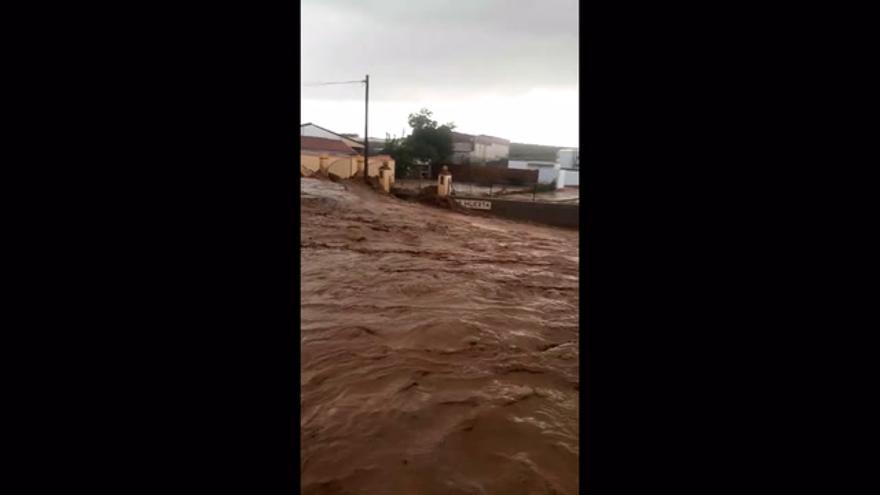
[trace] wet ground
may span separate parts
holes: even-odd
[[[302,178],[301,227],[302,489],[308,494],[576,494],[578,484],[578,232],[467,215],[379,195],[359,183],[338,183]]]

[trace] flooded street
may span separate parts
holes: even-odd
[[[301,193],[301,443],[301,474],[303,494],[576,494],[578,485],[578,333],[578,231],[466,215],[379,195],[359,183],[339,183],[303,177]]]

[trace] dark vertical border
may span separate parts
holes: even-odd
[[[290,389],[293,393],[292,436],[292,452],[289,475],[293,494],[300,492],[301,441],[300,429],[301,421],[300,399],[301,395],[300,320],[301,307],[300,280],[301,267],[300,246],[300,218],[299,197],[301,177],[299,166],[300,125],[302,121],[301,116],[301,96],[297,90],[295,95],[292,91],[289,107],[289,116],[296,116],[296,120],[291,119],[288,136],[292,138],[290,148],[294,150],[294,162],[298,165],[289,167],[292,176],[290,182],[294,186],[292,191],[289,190],[291,222],[289,231],[293,241],[290,246],[293,255],[290,305],[293,315],[290,328],[293,339],[292,353],[295,357],[292,364],[294,368],[290,374],[295,379]],[[301,80],[301,50],[300,46],[301,34],[301,3],[297,2],[297,15],[295,23],[296,40],[294,44],[295,55],[291,60],[297,63],[288,65],[292,77],[288,78],[291,87],[300,88]]]
[[[590,357],[592,346],[590,340],[592,335],[589,314],[590,263],[592,259],[590,255],[591,220],[594,209],[592,171],[594,166],[599,165],[593,152],[594,144],[590,137],[592,126],[596,118],[595,112],[589,112],[596,100],[595,95],[591,90],[595,69],[592,56],[594,33],[591,28],[595,23],[591,21],[590,13],[583,12],[590,7],[582,3],[578,7],[579,30],[578,35],[579,50],[578,93],[580,174],[579,181],[580,194],[579,210],[579,291],[580,327],[579,346],[580,399],[579,408],[580,458],[579,485],[581,494],[586,494],[592,480],[595,450],[591,448],[591,438],[592,426],[590,412],[592,408],[591,396],[592,375],[590,368],[592,361]]]

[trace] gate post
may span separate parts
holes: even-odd
[[[385,193],[390,193],[391,185],[391,168],[389,167],[387,162],[383,162],[383,165],[380,167],[379,172],[380,183],[382,188]]]
[[[447,197],[451,191],[451,187],[452,177],[446,165],[444,165],[438,177],[437,195],[440,197]]]
[[[383,166],[388,166],[389,170],[390,170],[389,174],[390,176],[390,184],[392,185],[395,183],[396,179],[396,167],[393,168],[389,166],[389,161],[385,160],[387,161],[383,161]]]

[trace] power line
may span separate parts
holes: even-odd
[[[364,80],[348,81],[319,82],[315,83],[301,84],[301,87],[308,87],[334,85],[347,84],[365,84],[365,96],[364,149],[364,178],[367,183],[369,183],[369,135],[368,126],[369,104],[369,74],[367,74]]]
[[[356,81],[352,81],[330,82],[324,82],[312,83],[302,84],[301,86],[305,87],[322,86],[328,85],[347,84],[364,83],[366,80],[358,80]]]

